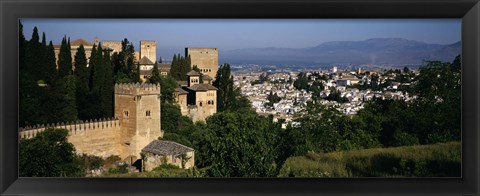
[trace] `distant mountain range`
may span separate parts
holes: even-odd
[[[325,42],[314,47],[302,48],[279,48],[275,47],[239,49],[227,51],[219,50],[219,63],[242,64],[264,64],[287,65],[330,65],[334,64],[343,65],[356,65],[369,64],[394,66],[415,65],[419,65],[425,60],[438,60],[451,62],[457,55],[461,53],[461,42],[446,45],[436,44],[428,44],[423,42],[399,38],[373,38],[362,41],[337,41]]]

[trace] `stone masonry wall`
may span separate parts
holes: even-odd
[[[122,127],[118,119],[109,119],[107,120],[93,120],[84,122],[52,125],[40,125],[36,127],[29,127],[19,130],[19,137],[25,139],[33,138],[39,133],[43,132],[47,128],[60,128],[69,130],[68,141],[75,146],[76,153],[81,154],[85,153],[86,154],[98,156],[106,158],[111,155],[117,155],[123,158],[121,153],[119,150],[119,144],[118,140]]]

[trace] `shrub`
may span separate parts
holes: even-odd
[[[461,142],[450,142],[430,145],[412,146],[389,148],[382,148],[339,152],[325,153],[317,153],[309,152],[305,156],[291,157],[286,160],[279,173],[279,177],[384,177],[457,177],[461,176]]]

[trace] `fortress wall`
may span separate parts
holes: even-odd
[[[201,73],[205,74],[213,78],[215,78],[218,70],[218,49],[216,48],[185,48],[185,55],[186,59],[190,54],[191,62],[191,66],[196,65],[200,69]]]
[[[115,52],[119,53],[120,51],[121,53],[122,47],[122,42],[120,41],[103,41],[102,47],[104,47],[104,46],[109,48],[113,50],[111,53],[112,55]]]
[[[47,128],[58,128],[67,129],[69,132],[68,141],[74,145],[77,153],[82,154],[83,153],[103,157],[107,157],[111,155],[118,155],[123,158],[121,152],[117,150],[119,145],[118,139],[120,135],[121,127],[120,121],[117,119],[105,119],[101,120],[91,120],[86,122],[50,125],[40,125],[33,127],[28,127],[19,131],[19,138],[28,139],[35,137],[39,133],[43,132]]]

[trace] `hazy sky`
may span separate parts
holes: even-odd
[[[450,44],[461,40],[461,19],[455,19],[372,19],[292,19],[286,20],[282,19],[266,20],[224,19],[97,19],[22,19],[25,37],[30,40],[34,26],[38,27],[39,33],[45,32],[47,40],[51,40],[55,43],[60,43],[64,35],[73,39],[83,38],[91,42],[96,37],[102,40],[120,41],[125,38],[132,42],[137,50],[140,40],[156,40],[158,51],[173,51],[183,54],[185,47],[216,47],[220,50],[229,50],[243,48],[276,47],[301,48],[315,46],[328,41],[358,41],[373,38],[404,38],[429,43]]]

